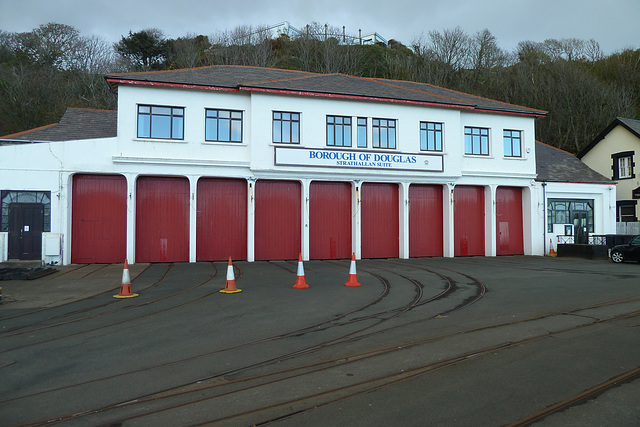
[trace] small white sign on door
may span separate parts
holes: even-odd
[[[30,226],[29,225],[25,225],[24,227],[24,231],[27,232],[30,230]]]

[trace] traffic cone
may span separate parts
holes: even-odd
[[[557,255],[553,248],[552,238],[551,240],[550,238],[550,247],[549,256],[555,256]]]
[[[345,286],[352,287],[357,287],[362,285],[358,282],[356,270],[355,253],[352,253],[352,258],[350,266],[348,281],[345,284]]]
[[[218,291],[224,293],[238,293],[242,291],[241,289],[237,289],[236,286],[234,272],[231,257],[229,257],[228,264],[226,282],[225,289]]]
[[[132,298],[140,295],[136,293],[132,293],[132,290],[129,270],[128,266],[128,262],[125,258],[124,268],[123,270],[122,283],[120,289],[120,294],[112,296],[115,298]]]
[[[301,253],[300,252],[299,257],[296,282],[293,286],[294,289],[304,289],[309,288],[309,286],[306,282],[303,265]]]

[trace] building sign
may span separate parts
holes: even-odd
[[[632,198],[635,199],[640,199],[640,187],[636,188],[637,189],[632,190]]]
[[[392,152],[321,149],[314,149],[298,147],[275,147],[275,165],[285,166],[331,167],[335,168],[356,169],[397,170],[432,172],[444,172],[443,154],[411,154]]]

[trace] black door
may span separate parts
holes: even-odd
[[[32,260],[41,260],[42,236],[44,221],[44,205],[39,203],[13,203],[9,205],[9,230],[8,235],[9,239],[8,252],[9,259]]]

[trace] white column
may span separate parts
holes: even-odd
[[[309,241],[310,237],[309,228],[310,220],[309,222],[310,210],[309,204],[310,196],[310,186],[311,180],[307,179],[301,179],[302,212],[301,220],[302,230],[301,240],[302,246],[301,251],[303,260],[308,261],[310,256],[310,243]]]
[[[189,204],[190,208],[189,223],[189,262],[196,262],[197,258],[197,184],[199,177],[197,176],[188,176],[190,187],[190,197]]]
[[[454,257],[455,252],[454,229],[454,191],[455,183],[447,183],[447,185],[443,186],[443,243],[443,257]]]
[[[247,254],[247,260],[251,262],[255,261],[255,196],[254,198],[255,190],[256,178],[250,177],[247,180]]]
[[[409,211],[410,207],[409,194],[409,189],[410,183],[403,182],[399,184],[400,188],[399,207],[399,257],[403,259],[408,259],[410,255],[409,252]]]
[[[130,264],[135,264],[135,246],[136,226],[135,228],[136,220],[136,184],[137,174],[127,173],[129,174],[124,174],[127,182],[127,221],[126,258]]]
[[[355,252],[356,259],[361,259],[361,209],[360,211],[361,204],[361,200],[360,195],[362,182],[359,180],[355,180],[353,184],[353,189],[354,195],[352,203],[353,214],[352,215],[352,252]]]
[[[72,195],[72,184],[73,174],[60,172],[60,184],[58,194],[51,193],[51,219],[53,222],[53,208],[57,203],[59,206],[59,224],[60,228],[59,231],[62,236],[62,258],[60,261],[62,265],[67,265],[71,263],[72,224],[72,208],[73,204]],[[54,232],[53,224],[51,224],[51,231]],[[65,200],[68,202],[63,204],[61,200]],[[42,253],[44,260],[44,251]],[[2,256],[0,256],[1,261]]]
[[[496,256],[496,250],[497,246],[496,237],[496,194],[497,186],[492,184],[484,187],[485,201],[485,256]]]

